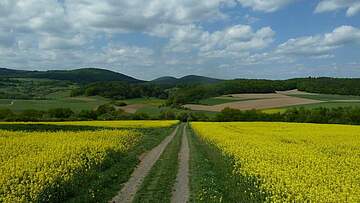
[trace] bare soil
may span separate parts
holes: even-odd
[[[122,106],[124,107],[119,107],[119,109],[121,109],[128,113],[136,113],[137,110],[146,106],[145,104],[130,104],[132,105]]]
[[[302,91],[297,90],[299,89],[293,89],[295,90],[282,91],[278,91],[276,92],[280,94],[291,95],[317,95],[319,94],[306,92]]]

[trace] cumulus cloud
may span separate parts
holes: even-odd
[[[320,13],[324,12],[335,11],[341,9],[346,9],[346,15],[350,17],[356,15],[359,11],[360,13],[360,1],[356,0],[324,0],[320,1],[315,10],[315,13]]]
[[[238,58],[242,61],[237,61],[238,64],[292,64],[298,61],[304,61],[304,59],[325,60],[323,59],[335,58],[334,51],[349,44],[360,44],[360,29],[350,26],[341,26],[336,28],[331,32],[320,35],[306,36],[290,39],[285,42],[280,44],[272,49],[266,52],[252,53],[247,53],[246,57]]]
[[[167,49],[174,52],[186,52],[197,51],[201,56],[214,57],[236,56],[241,55],[245,52],[262,49],[268,46],[273,40],[275,33],[270,27],[264,27],[254,31],[250,25],[235,25],[222,30],[211,33],[202,30],[201,28],[194,25],[190,25],[179,28],[175,31],[170,39]]]
[[[309,36],[291,39],[282,44],[277,47],[276,52],[282,54],[296,55],[311,56],[324,56],[329,55],[330,51],[338,48],[350,43],[360,43],[360,29],[350,26],[341,26],[334,29],[331,33],[327,33],[323,35]]]
[[[153,57],[152,57],[154,53],[152,49],[142,47],[130,46],[110,46],[103,51],[102,56],[107,63],[110,64],[124,64],[124,63],[128,65],[146,65],[146,66],[154,64]],[[101,63],[102,59],[98,62]]]
[[[219,9],[223,6],[229,6],[234,5],[234,0],[210,0],[204,1],[182,0],[159,0],[145,1],[141,0],[123,1],[106,0],[100,1],[87,0],[77,1],[67,0],[65,3],[69,16],[77,26],[83,27],[83,26],[95,29],[102,30],[122,32],[133,31],[146,31],[151,30],[155,26],[162,23],[174,25],[178,25],[214,19],[224,18],[225,16]]]
[[[291,3],[295,2],[297,0],[238,0],[239,3],[245,7],[249,7],[256,11],[273,12],[279,10],[279,9],[284,7]]]
[[[44,49],[71,49],[80,47],[88,42],[84,36],[79,34],[80,35],[71,36],[70,38],[54,36],[52,35],[43,35],[39,43],[39,48]]]

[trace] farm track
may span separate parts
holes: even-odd
[[[126,182],[121,190],[110,202],[117,203],[131,203],[133,200],[137,191],[138,191],[144,179],[147,175],[153,166],[159,158],[164,150],[174,137],[176,134],[179,127],[177,125],[176,129],[157,146],[143,156],[142,157],[140,162],[133,172],[128,182]]]
[[[183,129],[181,147],[178,158],[179,158],[179,168],[172,196],[171,203],[184,203],[188,202],[189,198],[190,191],[189,186],[189,162],[190,150],[187,135],[186,129],[187,125],[184,125]]]

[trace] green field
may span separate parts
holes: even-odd
[[[326,101],[347,100],[359,100],[360,102],[360,96],[343,95],[339,95],[321,94],[295,94],[291,95],[288,96],[290,96],[302,98],[318,100],[322,101]]]
[[[311,104],[302,105],[298,105],[281,108],[268,109],[262,110],[262,112],[267,113],[283,113],[288,109],[295,108],[299,108],[312,109],[321,107],[325,108],[329,108],[348,107],[360,107],[360,102],[354,101],[352,102],[327,102]]]
[[[228,103],[232,102],[241,101],[257,100],[260,98],[245,98],[247,99],[242,98],[230,97],[224,96],[220,96],[222,97],[214,97],[200,100],[198,103],[199,104],[213,106],[211,105],[216,105]]]
[[[90,110],[94,109],[100,105],[104,104],[109,102],[110,100],[101,97],[95,96],[97,97],[72,97],[47,100],[18,100],[4,99],[0,99],[0,108],[4,108],[9,109],[15,112],[23,111],[28,109],[41,110],[45,111],[52,108],[69,108],[76,112],[83,110]]]
[[[131,99],[119,100],[117,101],[124,102],[129,105],[134,104],[145,104],[149,105],[158,106],[163,105],[165,102],[165,100],[156,98],[133,98],[135,99]]]

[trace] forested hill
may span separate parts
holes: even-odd
[[[108,70],[95,68],[87,68],[71,70],[60,70],[38,71],[33,71],[15,70],[3,68],[0,68],[0,77],[8,77],[12,78],[16,77],[21,78],[42,78],[47,79],[64,80],[79,83],[103,82],[110,81],[119,81],[131,83],[140,83],[145,81],[136,79],[132,77],[116,72]]]
[[[188,75],[180,78],[170,77],[161,77],[154,80],[150,81],[150,83],[161,85],[167,85],[171,86],[189,84],[210,84],[219,82],[224,81],[224,80],[213,78],[202,76],[192,75]]]

